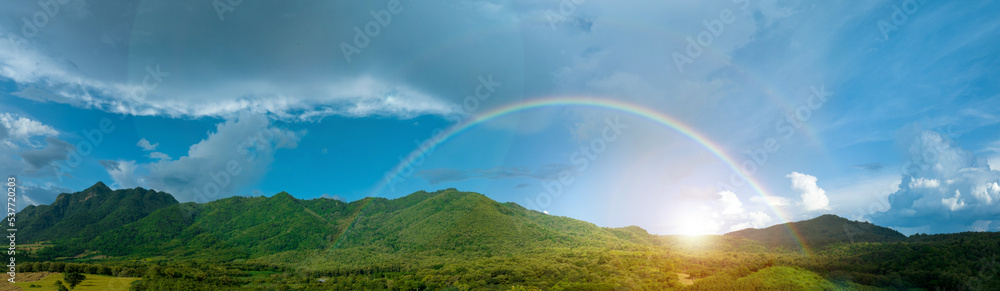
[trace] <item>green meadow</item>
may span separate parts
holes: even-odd
[[[102,275],[85,274],[86,279],[71,290],[78,291],[102,291],[107,290],[111,291],[124,290],[129,290],[132,282],[141,279],[133,277],[117,277]],[[64,278],[62,273],[50,275],[40,280],[32,282],[19,282],[14,284],[23,290],[54,291],[58,290],[55,284],[58,281],[62,281],[67,288],[69,287]]]

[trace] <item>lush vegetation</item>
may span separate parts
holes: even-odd
[[[348,203],[330,199],[299,200],[284,192],[268,197],[233,197],[202,204],[176,202],[165,193],[142,189],[112,190],[101,183],[81,192],[61,195],[56,204],[29,208],[20,214],[38,243],[23,261],[18,272],[87,273],[80,286],[95,278],[143,278],[129,284],[132,290],[441,290],[509,290],[818,289],[859,290],[885,288],[932,288],[984,290],[1000,290],[1000,235],[992,233],[905,236],[887,228],[827,215],[811,220],[763,229],[750,229],[719,236],[692,237],[651,235],[639,227],[604,228],[582,221],[530,211],[514,203],[498,203],[482,195],[450,189],[434,192],[418,192],[398,199],[368,198]],[[802,242],[788,231],[795,228]]]

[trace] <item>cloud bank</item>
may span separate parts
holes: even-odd
[[[888,199],[891,207],[888,211],[872,215],[873,223],[932,233],[942,232],[996,230],[1000,216],[1000,172],[991,168],[985,157],[976,155],[955,145],[954,141],[935,131],[902,130],[898,137],[899,141],[904,148],[908,162],[898,191],[889,195]]]
[[[36,205],[40,202],[51,201],[59,194],[65,192],[73,192],[68,189],[50,182],[44,183],[31,182],[33,178],[51,178],[57,175],[52,163],[66,160],[69,152],[76,147],[58,138],[59,131],[30,117],[8,112],[0,113],[0,152],[5,153],[0,156],[0,173],[15,176],[18,180],[21,203],[17,203],[17,210],[29,205]]]
[[[305,132],[288,130],[273,125],[264,115],[244,112],[239,117],[217,124],[215,132],[209,134],[206,138],[190,147],[186,155],[176,159],[161,156],[159,161],[143,164],[128,160],[100,161],[119,188],[144,187],[172,193],[178,201],[190,201],[203,202],[236,195],[250,190],[267,172],[274,160],[275,153],[281,149],[294,149]]]

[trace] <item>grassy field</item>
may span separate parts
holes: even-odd
[[[116,277],[100,275],[94,275],[86,274],[86,279],[72,290],[76,291],[119,290],[128,290],[132,282],[141,278],[120,277]],[[19,287],[23,290],[36,290],[40,291],[57,290],[57,288],[54,284],[57,280],[61,280],[68,286],[63,278],[63,274],[59,273],[50,275],[40,280],[32,282],[21,282],[13,284]],[[30,287],[33,285],[41,287]]]
[[[745,277],[733,278],[724,274],[716,276],[712,276],[696,281],[687,288],[695,290],[815,290],[891,290],[847,282],[833,282],[813,272],[796,267],[774,266],[757,271]]]

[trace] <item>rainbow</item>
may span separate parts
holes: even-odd
[[[533,109],[560,106],[582,106],[617,111],[637,116],[662,125],[683,135],[701,146],[732,170],[734,175],[740,175],[761,197],[767,197],[768,193],[759,182],[741,170],[736,161],[726,153],[722,146],[712,140],[691,127],[672,117],[650,109],[634,104],[616,100],[587,97],[553,97],[529,100],[500,107],[469,118],[443,131],[437,132],[425,144],[420,146],[408,155],[397,165],[392,170],[374,190],[371,196],[377,196],[388,186],[392,185],[398,179],[407,175],[399,175],[406,169],[410,169],[411,175],[415,166],[413,161],[425,158],[426,153],[431,152],[435,147],[464,132],[480,124],[505,116]],[[810,250],[801,238],[800,232],[790,224],[785,212],[775,207],[768,205],[788,229],[790,233],[800,246],[805,254],[810,254]]]
[[[769,82],[759,77],[757,73],[751,72],[745,67],[738,63],[730,62],[728,54],[722,51],[716,46],[710,45],[702,48],[707,52],[703,57],[718,59],[730,65],[732,69],[733,77],[742,78],[746,81],[746,85],[754,87],[753,92],[759,92],[773,104],[779,106],[784,113],[793,113],[803,104],[794,104],[791,100],[799,100],[784,92],[775,92],[775,87]],[[471,42],[485,35],[505,32],[505,30],[515,28],[499,25],[494,25],[476,30],[472,30],[450,38],[420,52],[406,63],[396,69],[396,73],[406,75],[418,72],[419,66],[425,63],[433,61],[433,57],[446,54],[448,49],[459,49],[462,42]],[[617,28],[626,31],[642,31],[653,37],[660,37],[675,41],[676,48],[682,49],[686,44],[686,37],[692,36],[672,29],[651,24],[640,23],[633,19],[623,19],[608,18],[600,20],[600,25]],[[805,124],[799,128],[795,128],[797,132],[803,132],[806,138],[821,150],[825,152],[824,144],[817,130],[809,124]],[[537,24],[548,25],[547,21],[543,19],[533,19]],[[671,59],[668,64],[674,65]]]

